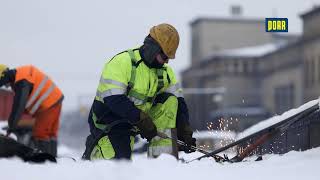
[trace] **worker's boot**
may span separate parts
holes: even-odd
[[[33,139],[32,147],[42,152],[48,153],[56,157],[57,155],[57,141],[54,139],[47,140]]]
[[[48,152],[56,157],[57,157],[57,140],[55,139],[51,139],[50,142],[50,152]]]

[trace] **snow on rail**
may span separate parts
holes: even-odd
[[[250,127],[244,131],[238,134],[237,139],[240,139],[248,136],[265,128],[273,125],[284,120],[297,114],[319,103],[319,99],[317,99],[304,104],[301,106],[295,109],[292,109],[283,113],[282,115],[278,115],[265,120],[257,124]]]

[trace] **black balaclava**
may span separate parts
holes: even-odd
[[[148,67],[153,68],[162,68],[163,66],[163,64],[161,64],[156,60],[156,56],[161,52],[161,48],[157,42],[149,35],[145,38],[141,51],[142,56],[143,60]]]
[[[3,72],[3,75],[0,79],[0,87],[4,85],[8,85],[10,84],[13,88],[14,81],[15,83],[16,70],[14,69],[8,69]]]

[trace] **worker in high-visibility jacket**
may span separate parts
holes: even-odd
[[[179,35],[176,29],[172,25],[166,24],[160,24],[151,28],[148,36],[146,37],[142,46],[134,49],[129,49],[118,54],[105,64],[102,73],[94,101],[90,111],[88,120],[91,134],[87,137],[86,144],[86,149],[82,158],[91,160],[98,159],[130,159],[133,147],[134,139],[135,135],[139,134],[149,141],[148,154],[151,157],[156,157],[163,153],[173,154],[177,157],[177,150],[176,143],[170,139],[163,139],[157,136],[157,132],[161,132],[172,138],[177,138],[185,142],[188,146],[195,145],[196,139],[191,136],[193,132],[189,124],[189,116],[187,106],[184,100],[181,87],[177,80],[173,71],[167,64],[170,59],[175,59],[175,54],[179,44]],[[185,147],[186,152],[191,152],[189,148]]]
[[[32,138],[30,146],[43,152],[49,153],[55,156],[57,155],[57,138],[59,125],[59,121],[63,99],[63,95],[61,91],[48,76],[37,68],[31,65],[22,66],[11,69],[9,69],[6,65],[0,64],[0,87],[4,85],[9,87],[10,85],[15,94],[11,112],[8,121],[8,126],[7,135],[8,135],[17,131],[17,125],[23,112],[28,113],[34,117],[36,121],[32,129]]]

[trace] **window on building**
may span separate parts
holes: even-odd
[[[317,73],[318,83],[320,83],[320,57],[319,55],[317,61],[318,65],[317,63],[318,67],[317,65],[318,69]]]
[[[303,61],[305,62],[304,67],[304,83],[306,87],[309,87],[309,83],[310,85],[309,80],[309,65],[308,60]]]
[[[310,86],[313,86],[315,82],[315,77],[314,79],[315,75],[315,63],[314,59],[311,59],[310,63],[308,64],[310,65],[309,70],[310,70],[309,74],[310,82]]]
[[[195,60],[195,58],[199,58],[200,50],[200,38],[197,32],[193,32],[192,35],[192,41],[191,45],[192,45],[191,51],[192,55],[192,59]]]
[[[244,74],[248,74],[249,72],[249,65],[247,61],[244,61],[243,64],[243,72]]]
[[[255,72],[264,71],[266,67],[265,64],[264,64],[261,62],[253,61],[251,65],[251,72]]]
[[[254,67],[254,62],[250,61],[246,62],[248,63],[248,72],[251,73],[255,70],[253,69]]]
[[[212,69],[216,69],[216,72],[219,73],[223,73],[224,69],[222,68],[224,68],[222,63],[219,61],[215,62],[214,61],[214,66],[213,64]]]
[[[279,86],[275,88],[275,96],[274,94],[275,102],[274,100],[275,104],[276,113],[279,114],[280,114],[294,107],[294,96],[295,98],[294,89],[294,85],[291,83],[292,84]]]
[[[239,63],[236,61],[234,61],[234,72],[237,73],[239,72]]]
[[[234,71],[234,64],[230,61],[228,61],[225,65],[227,68],[227,72],[229,73],[233,73]]]
[[[244,65],[242,61],[238,61],[238,68],[237,72],[239,73],[243,73],[244,69],[243,71],[244,68]]]

